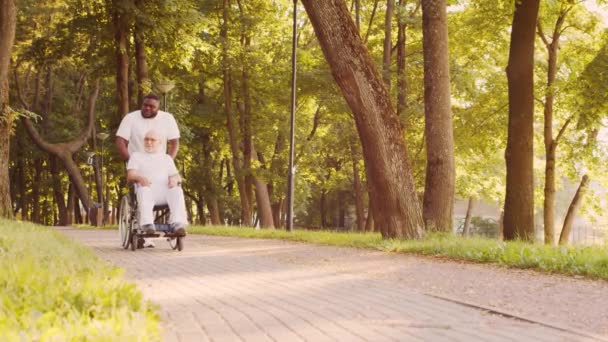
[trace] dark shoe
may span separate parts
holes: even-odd
[[[154,224],[146,224],[141,227],[144,232],[148,234],[154,234],[156,232]]]
[[[171,224],[171,226],[172,229],[175,234],[181,236],[185,236],[186,234],[185,225],[182,223],[175,223]]]

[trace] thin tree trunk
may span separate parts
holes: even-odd
[[[470,234],[470,224],[472,216],[473,209],[475,204],[475,201],[473,197],[470,197],[468,201],[467,211],[466,213],[465,220],[463,228],[463,236],[469,236]]]
[[[368,23],[367,30],[365,36],[363,40],[364,44],[367,44],[368,40],[371,30],[373,22],[378,6],[379,0],[375,0],[371,15]]]
[[[422,0],[423,26],[424,74],[425,120],[426,152],[427,156],[423,214],[427,231],[436,231],[451,232],[453,227],[453,209],[455,186],[454,146],[450,97],[450,84],[448,50],[448,38],[446,5],[445,0]]]
[[[13,215],[10,192],[9,166],[10,148],[10,139],[12,123],[12,116],[9,108],[9,69],[15,35],[16,21],[16,7],[13,0],[0,0],[0,217],[8,218],[12,218]]]
[[[569,206],[564,222],[561,233],[559,239],[559,244],[562,245],[567,244],[572,230],[572,226],[577,213],[581,205],[588,186],[589,179],[588,175],[584,175],[582,178],[578,188]]]
[[[320,206],[320,210],[321,228],[326,228],[327,226],[327,217],[326,198],[326,194],[325,190],[322,190],[319,204]]]
[[[403,120],[404,113],[406,108],[407,98],[407,90],[406,69],[405,71],[406,63],[406,25],[405,21],[399,18],[398,23],[397,52],[397,115]],[[400,0],[399,2],[399,6],[405,6],[406,1]]]
[[[68,208],[66,207],[65,198],[64,192],[62,188],[61,175],[59,168],[57,164],[57,158],[53,154],[49,155],[50,169],[52,180],[53,195],[58,212],[58,223],[60,226],[64,226],[68,225],[67,220],[68,213],[67,212]]]
[[[68,188],[68,195],[67,199],[66,208],[67,214],[66,225],[72,225],[74,222],[75,214],[75,210],[77,206],[77,200],[75,189],[72,182],[70,180]]]
[[[516,2],[511,33],[511,42],[507,69],[509,108],[508,133],[507,146],[505,156],[507,169],[506,174],[506,192],[504,212],[504,236],[505,240],[519,239],[529,241],[534,240],[534,226],[533,141],[534,101],[534,58],[535,28],[538,14],[539,0],[524,0]]]
[[[363,193],[358,163],[360,159],[358,149],[354,142],[351,145],[351,150],[353,169],[353,180],[354,196],[356,219],[356,230],[360,232],[364,231],[365,227],[364,216],[364,212]]]
[[[373,217],[373,213],[371,204],[372,203],[368,204],[368,208],[366,220],[365,225],[365,231],[368,232],[373,232],[375,231],[375,227]],[[369,200],[371,203],[371,196],[370,194],[370,200]]]
[[[354,0],[355,10],[355,19],[357,30],[359,33],[359,34],[361,33],[360,28],[361,17],[360,13],[361,5],[361,0]]]
[[[37,223],[41,223],[41,218],[40,214],[41,210],[40,205],[41,201],[40,200],[40,188],[37,186],[32,186],[32,196],[31,194],[32,201],[32,213],[31,218],[32,222]],[[35,171],[33,179],[33,184],[42,184],[43,162],[41,158],[34,159],[34,169]]]
[[[416,197],[414,181],[407,155],[406,145],[403,139],[404,133],[390,100],[389,94],[385,85],[377,71],[369,53],[357,33],[356,28],[343,1],[333,0],[322,1],[302,0],[323,51],[332,71],[333,75],[354,115],[357,128],[362,144],[367,174],[371,187],[372,203],[376,224],[383,233],[383,238],[420,238],[423,234],[423,222],[419,203],[410,199]]]
[[[557,19],[551,38],[551,42],[549,42],[542,29],[541,23],[537,22],[538,33],[548,52],[547,78],[544,109],[544,142],[546,154],[544,200],[543,206],[544,226],[544,238],[545,244],[551,245],[555,245],[555,174],[556,152],[559,140],[564,130],[560,130],[560,135],[554,139],[553,134],[553,108],[555,96],[555,81],[557,73],[557,57],[559,49],[559,41],[562,31],[562,26],[569,10],[561,11]]]
[[[114,28],[114,44],[116,60],[116,78],[117,100],[117,115],[120,119],[129,112],[129,89],[128,85],[129,77],[128,35],[128,23],[126,14],[127,9],[123,7],[123,0],[109,0],[112,11],[112,17]]]
[[[232,110],[231,70],[228,58],[228,22],[229,0],[223,0],[223,20],[220,35],[223,42],[222,47],[222,64],[224,89],[223,93],[224,99],[224,109],[227,120],[227,127],[229,135],[229,139],[232,156],[232,162],[234,170],[234,177],[237,183],[241,205],[241,224],[250,225],[251,219],[251,209],[245,185],[245,181],[241,166],[240,151],[237,142],[236,131]]]
[[[387,0],[387,8],[385,14],[384,33],[383,56],[383,79],[387,89],[390,94],[391,86],[391,76],[390,69],[391,65],[392,47],[392,42],[391,38],[392,32],[392,20],[395,0]]]

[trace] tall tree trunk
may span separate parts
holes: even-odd
[[[232,110],[231,68],[228,53],[228,38],[229,0],[223,0],[223,20],[220,34],[222,41],[222,60],[223,82],[224,109],[227,120],[227,127],[229,135],[229,141],[232,154],[232,162],[234,170],[234,177],[237,183],[241,205],[241,224],[250,225],[252,216],[251,209],[245,185],[245,179],[242,168],[240,157],[240,150],[237,141],[237,130],[235,126]]]
[[[454,147],[450,95],[450,84],[448,50],[448,39],[446,5],[445,0],[422,0],[423,26],[424,76],[425,120],[426,152],[427,156],[425,186],[423,210],[424,222],[428,231],[436,231],[451,232],[453,227],[453,208],[455,185]]]
[[[143,98],[151,89],[151,83],[148,74],[147,60],[145,48],[145,28],[140,17],[136,17],[134,28],[134,36],[135,58],[136,64],[137,86],[138,91],[137,95],[138,107],[140,109],[143,102]],[[145,13],[144,4],[144,0],[135,0],[135,5],[144,16]]]
[[[559,239],[559,244],[562,245],[567,244],[572,230],[572,226],[577,213],[580,206],[582,204],[583,198],[588,186],[589,179],[588,175],[584,175],[582,178],[578,188],[569,206],[564,222],[561,233]]]
[[[475,204],[475,201],[473,197],[469,197],[468,204],[464,223],[463,230],[463,236],[469,236],[470,234],[470,224],[472,216],[473,209]]]
[[[121,118],[129,112],[129,67],[128,44],[128,30],[127,10],[123,0],[108,0],[111,4],[113,25],[114,27],[114,44],[116,60],[117,113],[118,118]]]
[[[9,69],[15,35],[16,19],[16,7],[13,0],[0,0],[0,217],[12,218],[13,215],[10,192],[9,166],[10,146],[10,136],[13,120],[9,105]]]
[[[547,79],[544,108],[544,142],[546,154],[544,200],[544,238],[545,244],[551,245],[555,245],[555,174],[556,152],[560,137],[570,120],[566,120],[566,124],[555,139],[553,136],[553,108],[555,97],[555,82],[557,71],[557,57],[559,49],[559,41],[562,31],[562,27],[569,9],[560,11],[551,38],[551,42],[549,42],[543,31],[540,21],[537,23],[538,33],[547,50],[548,54]]]
[[[387,89],[390,94],[391,82],[391,76],[390,69],[391,65],[392,47],[392,20],[394,8],[395,0],[387,0],[387,8],[385,14],[384,32],[383,55],[383,79]]]
[[[407,155],[403,131],[398,118],[391,104],[389,94],[365,46],[358,35],[354,24],[343,1],[333,0],[324,1],[302,0],[333,75],[353,113],[362,145],[368,179],[370,183],[373,211],[375,215],[375,223],[382,232],[384,238],[420,238],[423,234],[423,222],[419,202],[410,200],[416,197],[414,181]]]
[[[534,75],[533,76],[534,60],[535,28],[538,14],[539,0],[524,0],[516,2],[513,19],[509,57],[507,69],[509,108],[508,133],[507,146],[505,156],[507,169],[506,174],[506,192],[504,212],[504,240],[510,240],[519,239],[529,241],[534,240],[533,153]]]

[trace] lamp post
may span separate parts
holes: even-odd
[[[101,177],[102,199],[102,203],[101,206],[103,211],[102,214],[102,221],[105,225],[106,216],[106,212],[107,194],[105,189],[104,180],[105,175],[104,174],[104,144],[105,140],[109,137],[109,134],[105,132],[99,132],[96,136],[101,142],[101,157],[100,159],[101,163],[100,167]]]
[[[288,172],[288,206],[286,230],[291,232],[293,229],[293,218],[294,196],[294,179],[295,175],[294,158],[295,122],[296,100],[296,66],[297,60],[296,56],[297,44],[297,0],[293,0],[293,18],[292,41],[292,56],[291,101],[290,135],[290,150]]]
[[[167,93],[173,89],[175,85],[174,83],[168,80],[161,80],[156,84],[156,88],[160,91],[163,96],[163,111],[167,112],[167,104],[166,97]]]

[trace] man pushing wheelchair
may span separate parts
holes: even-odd
[[[186,234],[187,218],[184,196],[181,186],[181,178],[173,160],[177,154],[180,134],[175,118],[169,113],[159,110],[160,102],[158,96],[151,94],[144,97],[141,109],[130,113],[123,118],[116,134],[116,144],[118,152],[127,163],[127,181],[134,186],[135,197],[131,194],[125,196],[121,202],[122,211],[120,228],[124,247],[128,248],[128,244],[138,248],[145,246],[154,247],[152,240],[147,238],[155,235],[156,230],[160,230],[171,235],[172,239],[178,237],[177,241],[181,251],[181,238]],[[154,223],[154,210],[169,206],[170,225]],[[131,238],[138,241],[137,244],[130,244]]]

